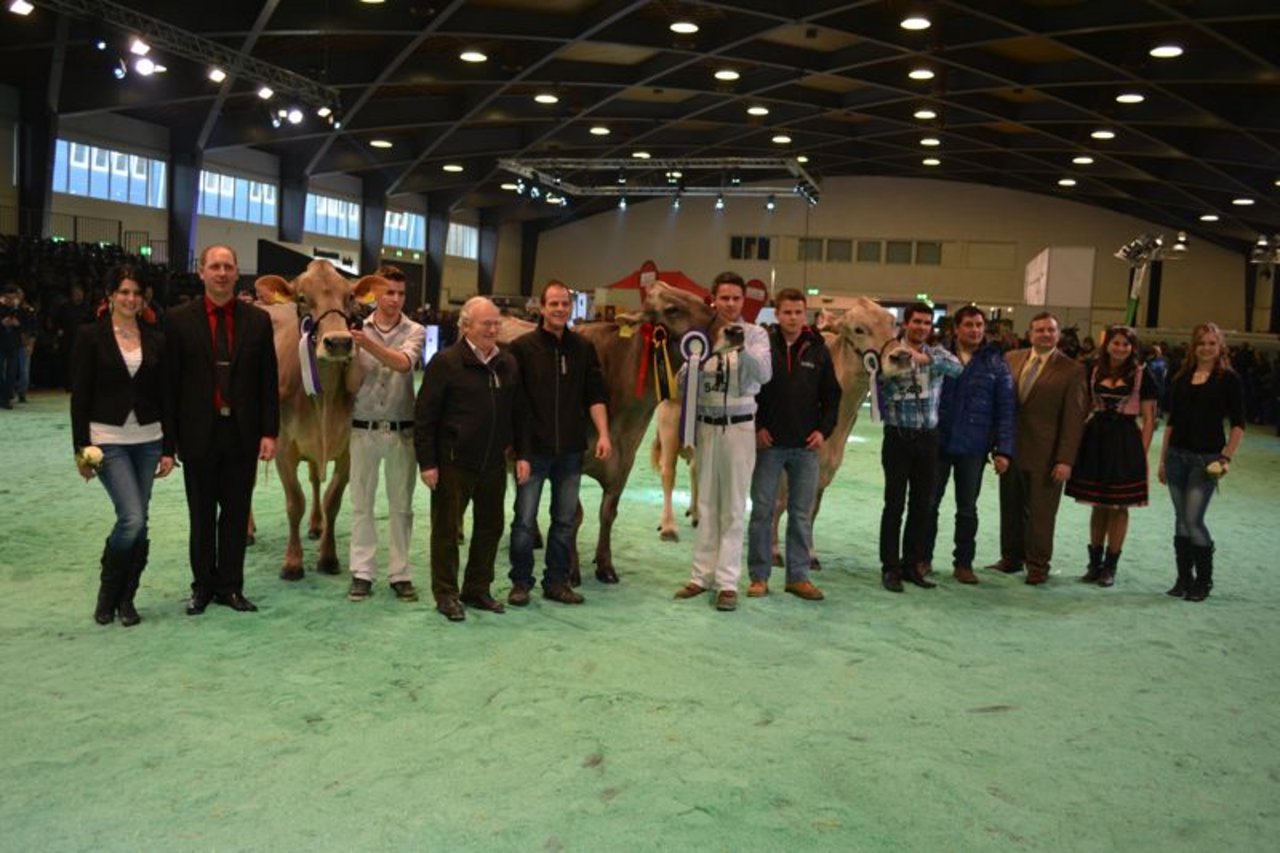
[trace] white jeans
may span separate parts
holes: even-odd
[[[719,426],[698,422],[696,428],[696,450],[699,520],[693,554],[692,583],[705,589],[736,590],[741,573],[745,508],[756,457],[756,439],[754,422],[749,420],[741,423]]]
[[[373,581],[376,577],[377,536],[374,515],[380,468],[384,468],[389,509],[389,581],[393,583],[410,579],[408,559],[413,527],[412,499],[418,476],[411,430],[384,431],[353,428],[350,441],[350,497],[352,521],[349,562],[353,576]]]

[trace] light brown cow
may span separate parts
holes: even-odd
[[[308,536],[320,540],[315,570],[327,574],[339,573],[334,527],[349,476],[349,448],[353,395],[346,387],[345,372],[352,356],[353,343],[348,324],[358,303],[372,303],[387,285],[384,279],[368,275],[352,285],[326,260],[314,260],[292,283],[272,274],[256,280],[257,295],[272,318],[279,372],[280,426],[275,463],[285,494],[289,536],[280,577],[293,582],[305,576],[299,528],[307,503],[296,471],[300,462],[307,461],[312,494]],[[303,364],[300,360],[301,323],[310,317],[309,352],[314,356],[320,387],[318,395],[309,396],[303,384]],[[320,484],[326,477],[329,463],[333,463],[333,475],[321,501]]]
[[[637,378],[645,361],[646,339],[641,323],[660,325],[668,332],[674,371],[682,361],[678,349],[679,340],[687,330],[709,326],[713,312],[697,295],[657,282],[649,287],[639,316],[621,318],[616,322],[595,322],[580,325],[574,328],[595,346],[609,394],[610,437],[615,452],[605,461],[586,454],[583,472],[599,482],[603,490],[599,513],[599,532],[595,555],[595,576],[603,583],[616,583],[618,579],[612,556],[611,534],[620,498],[657,404],[651,374],[640,396],[636,395]],[[503,323],[502,340],[509,340],[532,328],[532,324],[508,319]],[[571,575],[574,585],[580,582],[579,557],[575,543]],[[595,444],[594,428],[589,428],[587,447]]]

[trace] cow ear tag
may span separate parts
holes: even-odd
[[[631,325],[620,325],[618,329],[619,338],[626,339],[634,336],[635,331],[635,327]]]

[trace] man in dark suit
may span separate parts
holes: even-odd
[[[1057,349],[1060,332],[1057,317],[1045,311],[1032,318],[1029,333],[1031,348],[1007,352],[1005,356],[1015,383],[1018,400],[1016,417],[1015,456],[1009,473],[1000,479],[1001,559],[991,567],[1007,573],[1020,572],[1025,562],[1028,585],[1039,585],[1048,581],[1057,513],[1064,484],[1069,478],[1083,432],[1088,403],[1085,372],[1081,365]]]
[[[273,459],[279,418],[277,366],[271,322],[265,311],[233,298],[238,276],[238,262],[231,247],[214,245],[201,252],[199,271],[206,293],[169,312],[166,334],[165,368],[169,390],[166,400],[166,434],[173,434],[183,467],[189,514],[189,548],[193,582],[186,613],[198,616],[212,601],[239,611],[253,611],[258,608],[243,595],[243,566],[256,461]]]

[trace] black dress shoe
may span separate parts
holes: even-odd
[[[500,614],[505,613],[505,606],[487,593],[481,596],[469,596],[461,598],[461,602],[466,605],[477,609]]]
[[[210,592],[198,591],[192,594],[187,603],[186,608],[186,614],[191,616],[203,614],[213,599],[213,595]]]
[[[905,579],[919,588],[928,589],[936,588],[937,584],[927,579],[921,565],[906,567],[903,572]]]
[[[239,591],[225,594],[216,596],[215,601],[220,605],[228,607],[239,612],[256,612],[259,608],[246,598]]]
[[[903,587],[901,577],[897,571],[882,571],[882,585],[886,590],[897,593],[903,592]]]
[[[455,622],[460,622],[465,620],[465,610],[462,605],[457,599],[451,598],[445,598],[437,601],[436,609],[450,621]]]

